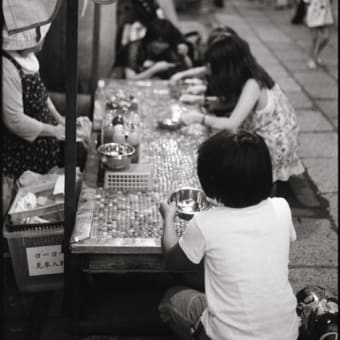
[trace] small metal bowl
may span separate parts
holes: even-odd
[[[178,189],[171,194],[169,200],[170,203],[174,201],[177,207],[177,215],[181,218],[185,220],[189,220],[193,217],[195,213],[208,209],[210,205],[204,192],[199,189],[194,188],[190,187],[184,187],[179,189]]]
[[[175,120],[170,118],[166,118],[158,122],[158,124],[159,128],[169,130],[175,130],[179,128],[181,124],[179,120]]]
[[[130,165],[132,157],[135,153],[135,149],[132,145],[128,144],[114,143],[107,143],[99,146],[97,150],[100,156],[101,161],[105,167],[111,170],[121,170],[126,168]]]

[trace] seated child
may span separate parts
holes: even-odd
[[[187,114],[183,114],[181,118],[185,124],[202,123],[210,128],[222,130],[224,129],[233,130],[240,128],[255,132],[263,137],[269,149],[273,167],[273,181],[278,190],[284,192],[289,189],[289,179],[293,176],[300,176],[305,170],[298,153],[298,143],[299,127],[295,110],[286,94],[261,65],[257,61],[251,51],[249,44],[231,28],[226,27],[212,32],[208,41],[208,48],[205,55],[206,66],[195,70],[200,74],[208,74],[208,87],[215,96],[224,97],[233,109],[224,116],[218,116],[213,114],[205,115],[198,110],[189,110]]]
[[[299,323],[296,308],[297,302],[288,279],[288,270],[290,242],[296,239],[290,207],[284,198],[270,198],[272,187],[272,169],[269,151],[262,137],[245,130],[234,132],[223,130],[210,137],[199,147],[197,165],[198,176],[204,192],[211,198],[215,199],[221,204],[208,210],[197,213],[189,223],[182,237],[178,239],[173,223],[176,212],[175,204],[161,203],[160,211],[164,220],[164,233],[162,237],[162,245],[166,263],[171,270],[195,267],[202,261],[204,262],[205,293],[183,286],[175,287],[167,291],[159,307],[161,317],[179,339],[239,340],[297,340]]]
[[[188,44],[182,34],[169,20],[157,18],[148,24],[145,35],[143,38],[130,43],[126,46],[121,59],[122,66],[125,68],[125,78],[130,79],[147,79],[156,77],[162,79],[169,79],[170,76],[175,73],[191,67],[192,65],[192,60],[190,56],[192,53],[192,46]]]

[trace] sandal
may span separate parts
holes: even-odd
[[[307,67],[310,69],[316,69],[317,67],[317,66],[316,62],[312,59],[310,59],[307,63]]]

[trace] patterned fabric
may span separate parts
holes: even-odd
[[[306,25],[309,27],[319,27],[333,24],[333,19],[330,1],[328,0],[310,0],[309,5],[307,9],[306,21]]]
[[[61,157],[60,149],[58,140],[53,137],[39,137],[32,143],[26,141],[16,136],[5,127],[3,127],[2,142],[2,171],[3,175],[18,178],[24,171],[29,170],[41,173],[46,173],[53,167],[59,164]],[[54,118],[50,114],[47,104],[47,91],[38,73],[34,74],[25,74],[20,66],[11,56],[4,54],[5,57],[12,61],[18,70],[21,78],[24,110],[25,114],[44,123],[56,125]]]
[[[272,158],[273,174],[273,181],[281,180],[286,182],[290,176],[300,174],[304,172],[304,168],[297,154],[298,142],[298,136],[299,130],[295,111],[288,99],[278,85],[275,85],[272,90],[268,90],[268,100],[269,104],[264,109],[255,111],[246,118],[242,125],[242,128],[256,132],[263,137],[269,149]]]

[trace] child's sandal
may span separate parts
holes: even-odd
[[[310,69],[316,69],[317,67],[317,65],[315,61],[311,59],[311,61],[310,59],[307,63],[307,67]]]

